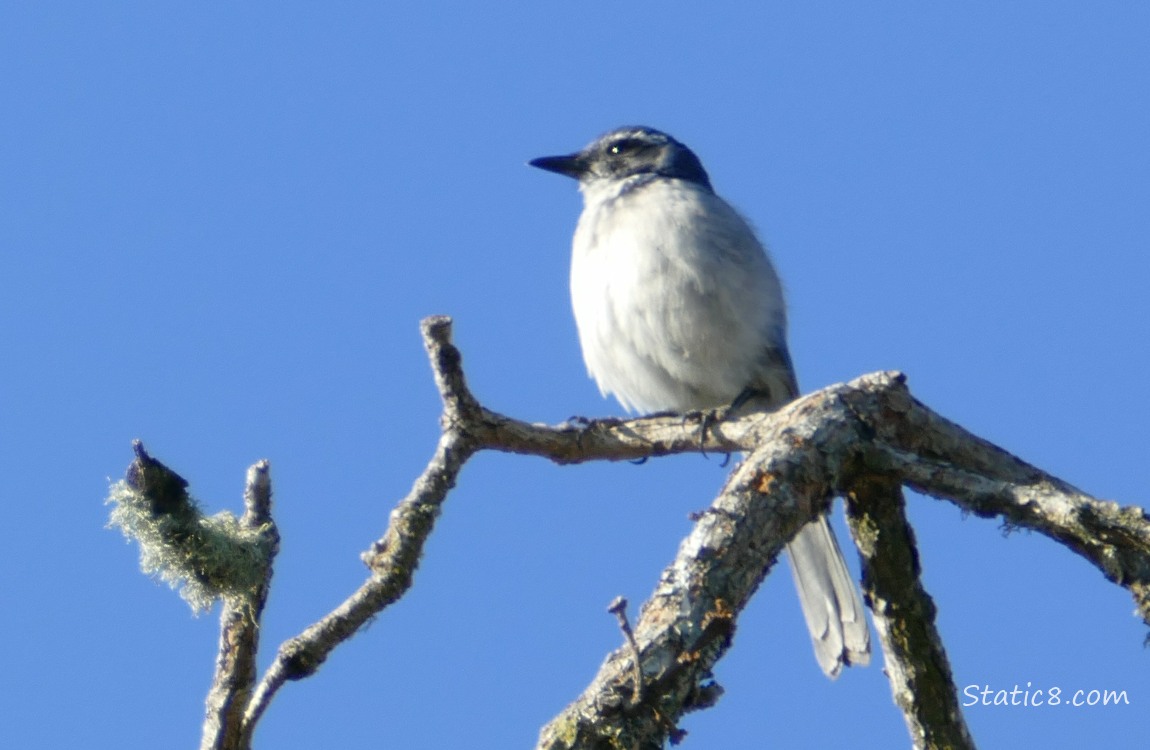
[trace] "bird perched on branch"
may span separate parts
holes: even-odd
[[[779,279],[765,250],[747,221],[715,192],[700,160],[689,148],[663,132],[645,127],[624,127],[609,132],[574,154],[536,158],[530,165],[577,179],[585,204],[574,235],[570,286],[584,362],[604,395],[613,394],[625,408],[642,412],[706,410],[746,401],[774,409],[798,396],[797,383],[787,346],[785,304]],[[825,516],[805,526],[787,548],[800,600],[820,667],[833,679],[845,665],[868,663],[870,655],[869,632],[858,592]]]

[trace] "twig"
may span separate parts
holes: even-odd
[[[632,662],[633,666],[632,677],[633,682],[632,703],[637,705],[642,699],[642,676],[641,655],[626,613],[627,599],[619,595],[611,603],[608,608],[608,612],[616,615],[619,625],[632,651]]]

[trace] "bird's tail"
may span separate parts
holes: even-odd
[[[841,550],[828,524],[827,517],[823,516],[804,527],[787,547],[801,605],[811,636],[817,661],[829,678],[836,679],[844,665],[866,665],[870,659],[870,635],[858,589],[847,569]]]

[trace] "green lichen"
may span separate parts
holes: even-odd
[[[211,516],[204,516],[195,501],[185,496],[179,505],[158,510],[154,499],[122,480],[111,485],[106,503],[114,506],[110,515],[109,526],[119,528],[128,539],[140,543],[140,568],[145,574],[157,577],[178,592],[196,614],[208,611],[217,598],[242,596],[255,590],[264,579],[269,553],[260,529],[245,529],[233,514],[225,511]]]

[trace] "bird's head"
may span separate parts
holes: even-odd
[[[528,162],[532,166],[574,178],[586,185],[604,180],[621,181],[637,176],[650,175],[683,180],[695,183],[707,189],[712,189],[709,178],[698,157],[686,146],[665,133],[648,127],[632,126],[614,129],[600,137],[580,151],[569,155],[542,157]]]

